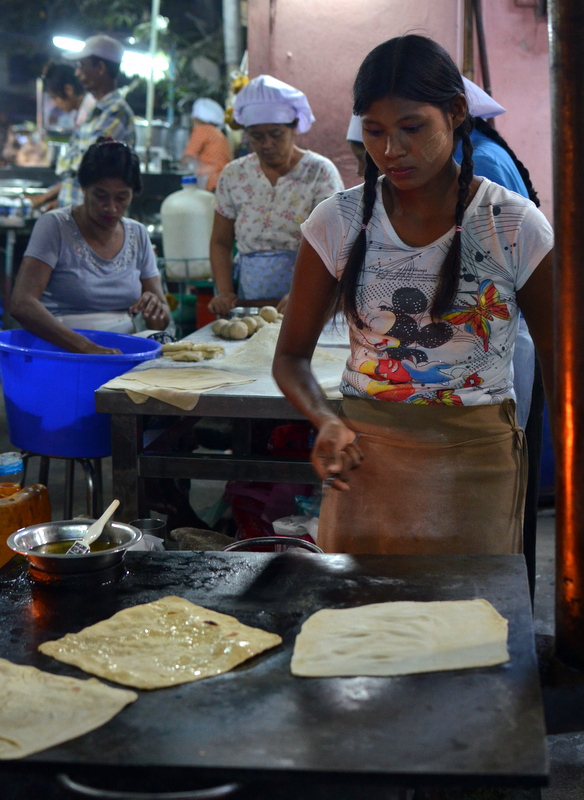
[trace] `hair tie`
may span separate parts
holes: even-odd
[[[369,224],[362,224],[361,227],[361,231],[365,231],[367,229],[368,225]]]
[[[455,229],[455,232],[460,233],[462,232],[462,228],[459,224]]]

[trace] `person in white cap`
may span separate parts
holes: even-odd
[[[53,190],[58,197],[58,206],[63,207],[82,204],[83,196],[77,177],[77,171],[86,150],[102,136],[107,136],[133,147],[135,141],[134,116],[131,108],[116,89],[116,80],[124,50],[121,43],[109,36],[97,35],[88,38],[80,52],[66,54],[65,59],[77,62],[75,74],[85,91],[91,93],[96,101],[83,122],[76,127],[69,141],[67,152],[59,161],[57,173],[62,181]]]
[[[366,166],[366,151],[363,144],[361,124],[361,119],[358,115],[352,114],[346,136],[347,142],[357,162],[357,176],[364,177]]]
[[[276,301],[280,309],[284,308],[291,283],[296,252],[301,240],[300,225],[320,202],[344,187],[338,170],[330,160],[312,151],[300,149],[295,143],[295,134],[307,132],[315,120],[306,96],[299,90],[269,75],[261,75],[252,80],[236,96],[233,110],[235,121],[245,128],[253,152],[228,164],[221,174],[216,191],[217,203],[211,243],[211,261],[217,294],[209,304],[209,311],[224,316],[241,301],[270,299]],[[237,244],[237,287],[234,279],[233,244]]]
[[[220,104],[210,98],[203,98],[196,99],[192,109],[193,126],[191,136],[183,155],[183,162],[197,162],[197,174],[206,176],[207,180],[205,188],[210,191],[215,190],[221,170],[232,160],[231,148],[226,136],[220,129],[224,122],[224,110]]]
[[[471,136],[473,147],[474,174],[485,177],[531,200],[539,207],[539,201],[530,179],[529,173],[503,138],[486,120],[505,113],[506,109],[494,100],[479,86],[465,77],[463,77],[469,112],[473,118],[474,126]],[[459,164],[462,159],[462,151],[459,145],[454,154],[455,159]]]
[[[517,422],[525,430],[529,461],[523,529],[524,551],[532,599],[535,587],[535,554],[544,403],[544,392],[539,366],[536,362],[534,345],[525,320],[521,314],[513,358],[513,386],[517,401]],[[482,176],[530,200],[539,208],[540,203],[527,169],[503,138],[486,120],[505,113],[506,109],[498,103],[475,83],[463,77],[469,113],[473,118],[474,127],[470,137],[473,148],[474,175]],[[454,158],[459,164],[462,159],[462,150],[459,145],[454,151]]]

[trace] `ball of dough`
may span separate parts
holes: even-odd
[[[252,317],[256,323],[257,329],[258,330],[263,327],[267,324],[265,319],[263,317],[259,316],[254,316]]]
[[[240,320],[247,325],[249,335],[253,334],[256,330],[258,326],[257,325],[256,318],[249,316],[245,316]]]
[[[270,323],[275,321],[278,317],[278,312],[276,308],[272,306],[265,306],[260,309],[259,314],[265,321]]]
[[[225,319],[220,319],[213,323],[212,328],[212,332],[216,335],[221,335],[222,330],[227,325],[229,325],[229,321]]]
[[[248,328],[246,324],[241,320],[237,320],[230,323],[228,329],[227,328],[229,338],[234,339],[243,339],[247,338],[248,334]]]

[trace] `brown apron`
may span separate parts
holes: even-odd
[[[432,406],[386,402],[357,398],[345,398],[339,414],[348,427],[360,434],[359,446],[365,455],[361,466],[350,473],[348,493],[329,488],[323,499],[318,531],[318,544],[328,553],[375,554],[514,554],[522,551],[522,527],[527,468],[527,456],[523,432],[515,421],[515,402],[506,399],[502,404],[462,407]]]

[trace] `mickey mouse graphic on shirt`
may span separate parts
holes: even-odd
[[[419,327],[414,315],[420,315],[428,309],[429,302],[421,290],[411,287],[401,287],[393,293],[390,306],[383,304],[373,305],[368,302],[362,310],[361,328],[363,337],[373,350],[376,360],[365,359],[359,366],[359,371],[372,379],[367,388],[368,394],[382,400],[405,401],[417,391],[411,385],[412,380],[421,383],[446,383],[452,378],[445,372],[450,365],[440,362],[428,363],[428,354],[420,348],[433,349],[445,345],[452,337],[455,329],[446,322],[432,323]]]

